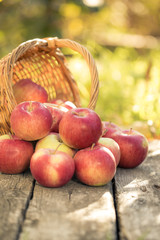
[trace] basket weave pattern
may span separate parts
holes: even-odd
[[[99,85],[98,74],[96,66],[93,58],[86,48],[74,41],[68,39],[48,38],[43,39],[35,39],[25,42],[20,45],[9,54],[0,60],[0,134],[11,132],[10,125],[10,115],[13,109],[16,105],[16,101],[14,97],[12,86],[21,79],[26,78],[31,78],[35,83],[39,84],[45,88],[48,94],[49,100],[56,98],[67,100],[74,102],[77,107],[80,107],[81,105],[79,90],[75,81],[73,78],[71,73],[67,66],[67,62],[65,57],[59,49],[63,47],[66,47],[78,52],[86,61],[88,65],[90,71],[91,77],[91,84],[90,99],[89,103],[87,107],[93,109],[95,108],[98,96]]]

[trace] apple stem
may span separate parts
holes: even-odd
[[[78,113],[74,111],[72,111],[72,114],[79,116],[79,113]]]
[[[55,149],[53,153],[54,155],[62,143],[60,143]]]
[[[101,134],[102,137],[107,133],[108,129],[104,129],[102,132],[102,136]]]
[[[132,128],[130,128],[129,134],[132,134]]]
[[[94,148],[96,144],[94,142],[91,147],[91,150],[93,150],[93,148]]]
[[[27,109],[30,113],[33,109],[32,102],[32,100],[31,102],[30,100],[29,105]]]

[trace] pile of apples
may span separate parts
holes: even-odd
[[[34,179],[43,186],[48,187],[61,187],[71,180],[73,176],[83,183],[92,186],[103,186],[113,179],[115,175],[117,167],[130,168],[134,168],[143,162],[147,156],[148,148],[148,142],[145,136],[138,132],[132,129],[122,129],[116,124],[101,120],[98,114],[94,111],[88,108],[77,108],[74,103],[68,101],[64,101],[60,99],[54,99],[48,102],[48,96],[46,90],[41,86],[31,81],[31,79],[23,79],[13,85],[13,91],[18,105],[13,109],[10,119],[11,128],[14,134],[7,134],[0,136],[0,172],[7,174],[16,174],[24,172],[29,168]]]

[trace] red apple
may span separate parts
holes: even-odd
[[[117,125],[114,123],[106,121],[102,121],[102,137],[106,137],[107,138],[111,137],[114,132],[118,130],[121,130],[121,128]]]
[[[64,114],[64,113],[68,111],[68,109],[60,105],[59,106],[54,104],[48,103],[44,103],[44,105],[48,108],[51,113],[53,121],[52,126],[50,131],[53,132],[57,132],[58,134],[59,130],[59,124]]]
[[[119,147],[118,143],[111,138],[109,138],[101,137],[98,142],[98,144],[99,144],[109,149],[113,154],[115,158],[116,164],[116,166],[118,166],[120,159],[120,155],[121,155],[120,151],[120,147]]]
[[[119,167],[128,168],[133,168],[141,164],[145,159],[147,155],[148,151],[148,142],[145,136],[139,132],[132,129],[120,131],[118,131],[113,134],[112,135],[112,139],[114,139],[118,144],[120,148],[121,155],[119,165],[118,164]]]
[[[79,150],[75,155],[74,157],[75,163],[75,174],[77,178],[78,179],[83,183],[92,186],[102,186],[106,184],[110,181],[111,181],[114,176],[116,172],[116,164],[115,159],[111,151],[105,147],[98,145],[96,145],[96,146]]]
[[[71,147],[76,149],[80,149],[85,148],[90,146],[98,141],[102,133],[102,124],[100,118],[96,112],[90,109],[86,108],[75,108],[65,113],[59,125],[59,133],[62,140],[65,144]]]
[[[67,101],[60,99],[53,99],[48,102],[51,103],[67,108],[69,110],[76,108],[76,106],[73,102],[69,101]]]
[[[29,142],[28,142],[14,138],[12,135],[8,135],[6,134],[1,136],[0,137],[0,172],[7,174],[16,174],[21,173],[28,169],[30,162],[30,160],[34,150],[33,149],[33,145]]]
[[[63,106],[67,108],[69,110],[77,108],[76,107],[76,106],[73,102],[69,101],[66,101],[60,105]]]
[[[72,157],[74,156],[76,151],[65,144],[64,144],[60,138],[59,134],[57,133],[52,132],[50,133],[45,137],[37,141],[36,145],[35,150],[36,151],[41,148],[49,148],[55,150],[56,148],[56,150],[64,152],[68,154]]]
[[[60,187],[66,184],[72,177],[74,173],[75,169],[75,165],[74,161],[72,157],[66,153],[57,151],[50,149],[39,149],[39,150],[35,152],[32,156],[30,163],[30,168],[32,175],[37,181],[37,182],[43,186],[48,187]]]
[[[52,116],[50,112],[44,104],[38,102],[32,101],[27,101],[17,105],[13,110],[11,114],[10,122],[11,124],[11,128],[17,137],[18,137],[24,140],[31,141],[37,140],[42,138],[46,136],[50,131],[52,124]]]
[[[46,90],[40,85],[32,81],[32,80],[28,78],[26,79],[22,79],[18,81],[18,82],[13,85],[13,91],[17,104],[21,102],[28,101],[37,101],[42,103],[47,102],[48,98],[48,95]]]

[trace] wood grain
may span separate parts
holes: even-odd
[[[13,240],[18,238],[18,236],[23,220],[27,207],[29,201],[32,194],[33,184],[33,179],[29,173],[28,172],[24,174],[12,175],[0,174],[0,240]]]
[[[141,165],[136,168],[132,169],[124,169],[118,168],[117,173],[115,178],[116,190],[116,197],[120,231],[120,240],[160,240],[160,141],[156,141],[150,142],[148,157]]]
[[[0,240],[78,240],[159,240],[160,232],[160,141],[152,141],[150,145],[147,159],[139,167],[132,169],[124,169],[118,168],[115,178],[112,191],[112,182],[102,187],[90,187],[82,184],[74,179],[64,186],[60,188],[46,188],[41,186],[33,180],[29,171],[24,174],[10,175],[0,174]],[[117,219],[118,225],[119,232],[117,232]],[[114,202],[116,206],[116,212],[115,209]]]
[[[20,238],[20,240],[36,240],[34,239],[43,240],[79,240],[83,239],[88,240],[112,240],[116,239],[116,234],[115,213],[112,192],[110,183],[103,187],[92,187],[86,186],[75,181],[71,181],[63,187],[51,189],[43,187],[37,184],[35,186],[33,198],[30,203]]]

